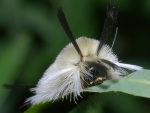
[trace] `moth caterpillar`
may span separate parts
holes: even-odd
[[[110,35],[115,25],[117,19],[118,13],[118,6],[117,6],[113,4],[109,4],[106,11],[106,17],[103,28],[102,34],[100,39],[98,40],[93,39],[85,37],[79,37],[79,38],[75,40],[75,39],[72,32],[71,31],[64,14],[61,8],[58,9],[58,11],[57,15],[59,20],[68,36],[71,41],[71,43],[66,46],[60,53],[52,65],[50,65],[41,78],[35,88],[32,88],[31,91],[35,93],[35,95],[27,99],[26,102],[30,102],[32,105],[45,102],[46,101],[54,101],[57,99],[66,97],[69,93],[75,100],[80,94],[84,88],[103,83],[105,80],[118,78],[127,75],[127,73],[124,69],[133,70],[140,70],[143,68],[142,67],[134,65],[128,64],[126,64],[119,62],[117,57],[114,53],[112,49],[106,43],[106,42]]]

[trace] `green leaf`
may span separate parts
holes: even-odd
[[[140,113],[142,108],[144,108],[144,111],[141,112],[147,113],[144,107],[141,102],[137,102],[136,98],[131,98],[133,96],[123,95],[115,95],[115,93],[108,93],[111,92],[121,92],[137,96],[150,98],[150,70],[144,70],[140,71],[134,72],[127,76],[119,79],[112,80],[108,80],[101,84],[96,86],[91,87],[84,89],[84,92],[91,92],[90,94],[89,98],[81,103],[68,113],[77,113],[81,111],[83,113],[103,113],[104,108],[109,104],[109,105],[113,106],[113,110],[116,104],[117,104],[116,110],[114,111],[120,110],[122,113],[124,110],[124,113],[127,112],[131,111],[135,113]],[[122,104],[124,105],[129,109],[123,109],[125,108],[118,105],[120,105],[120,100],[122,100]],[[90,95],[93,92],[97,94],[95,95]],[[135,104],[136,107],[132,108]],[[125,102],[127,102],[127,105],[125,105]],[[102,92],[103,94],[103,95],[101,94]],[[138,105],[138,109],[137,107]],[[130,100],[129,98],[130,97]],[[119,109],[118,107],[119,106]]]
[[[102,97],[101,94],[93,94],[95,95],[91,94],[86,96],[88,97],[86,99],[84,98],[82,99],[85,99],[81,101],[81,103],[78,103],[78,100],[77,103],[76,107],[75,107],[70,111],[68,112],[71,113],[105,113],[103,111],[104,105],[106,102],[105,98],[100,98]]]
[[[47,108],[51,107],[51,103],[49,102],[48,104],[47,102],[43,104],[39,104],[32,106],[26,111],[23,113],[40,113],[44,112],[45,113],[45,111],[46,113],[45,108]]]
[[[150,98],[150,70],[141,70],[143,71],[138,71],[130,74],[126,77],[120,78],[121,79],[108,80],[101,84],[96,86],[91,87],[84,89],[84,92],[104,93],[109,92],[113,92],[111,91],[117,92],[121,92],[137,96]],[[59,102],[51,104],[50,101],[48,105],[47,103],[43,104],[39,104],[31,107],[24,113],[40,113],[41,111],[42,110],[47,108],[49,104],[49,108],[51,109],[51,110],[56,108],[58,106],[56,105],[60,106],[60,104]],[[90,103],[92,103],[92,100],[96,100],[98,99],[94,99],[93,95],[91,98],[86,101],[81,103],[80,106],[88,108],[88,110],[82,109],[82,111],[87,113],[87,111],[91,111],[92,109],[89,103],[89,107],[87,107],[87,102]],[[102,112],[100,107],[103,102],[98,101],[99,103],[99,109],[96,109],[95,112],[98,110]],[[81,107],[78,108],[80,109],[76,109],[72,111],[73,113],[79,110],[80,111],[81,111]],[[66,103],[65,102],[61,102],[62,104],[66,105]],[[54,107],[55,105],[56,107]],[[69,105],[68,107],[70,107]],[[84,97],[83,98],[84,100]]]
[[[99,85],[91,87],[84,89],[84,92],[93,92],[97,93],[110,92],[114,91],[115,92],[121,92],[129,94],[136,96],[144,97],[149,98],[150,98],[150,70],[143,70],[141,71],[137,71],[128,75],[129,76],[118,79],[110,80],[106,81],[103,83]]]
[[[66,99],[62,100],[64,101],[60,100],[53,102],[48,102],[42,103],[32,106],[26,111],[23,113],[57,113],[61,112],[62,113],[66,113],[73,109],[76,105],[77,107],[77,104],[76,103],[72,101],[71,103],[70,100],[71,99]]]

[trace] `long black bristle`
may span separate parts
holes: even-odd
[[[16,84],[3,84],[2,87],[10,89],[14,89],[27,88],[27,89],[35,87],[35,85],[30,85],[24,84],[20,85]]]
[[[68,36],[70,40],[74,46],[76,50],[81,57],[83,57],[82,53],[77,43],[76,42],[72,32],[71,31],[66,18],[64,13],[61,7],[57,9],[59,10],[58,11],[57,15],[60,22],[65,31]]]
[[[104,24],[102,33],[101,37],[99,41],[100,43],[97,49],[97,55],[98,55],[102,47],[106,42],[112,32],[114,27],[117,20],[118,14],[118,6],[114,4],[112,4],[110,3],[107,8],[106,14],[106,18]]]

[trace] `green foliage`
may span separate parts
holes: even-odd
[[[111,80],[104,82],[104,83],[97,86],[95,86],[85,89],[84,92],[93,92],[97,93],[108,92],[114,91],[115,92],[121,92],[129,94],[136,96],[144,97],[149,98],[150,98],[150,75],[149,77],[150,73],[150,70],[141,70],[143,71],[138,71],[131,74],[126,77],[120,78],[122,79]]]
[[[84,92],[99,93],[105,93],[106,96],[102,95],[97,95],[99,94],[93,95],[89,95],[88,99],[85,99],[84,101],[84,95],[82,102],[74,107],[74,109],[70,110],[70,112],[68,113],[79,113],[77,112],[86,113],[103,113],[103,107],[106,101],[109,101],[107,100],[108,96],[110,98],[106,93],[113,92],[117,93],[120,92],[126,93],[131,95],[136,96],[150,98],[150,75],[150,70],[141,70],[143,71],[138,71],[131,74],[126,77],[114,80],[108,80],[106,81],[102,84],[88,88],[85,89]],[[54,103],[48,102],[47,103],[35,105],[28,109],[25,113],[41,113],[48,108],[47,112],[53,111],[56,109],[53,105],[53,104],[59,108],[60,104],[58,104],[59,102]],[[120,96],[117,97],[116,95],[114,96],[116,100],[113,100],[120,102],[118,100]],[[65,106],[64,105],[64,109],[66,109],[65,107],[66,105],[68,110],[69,105],[68,107],[64,100],[64,103],[62,102]],[[74,103],[73,101],[69,103],[71,104]],[[126,110],[130,112],[133,110]],[[134,109],[136,111],[140,113],[139,111]],[[123,98],[122,100],[124,100]],[[113,102],[115,103],[117,102]],[[110,103],[112,104],[114,103]],[[110,105],[112,106],[114,105]]]

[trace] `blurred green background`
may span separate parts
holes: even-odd
[[[0,0],[0,85],[7,84],[36,84],[41,77],[43,73],[48,67],[55,59],[61,50],[70,42],[60,24],[58,20],[56,15],[57,11],[57,6],[60,5],[62,6],[65,13],[70,26],[75,37],[86,36],[92,38],[98,39],[101,35],[103,25],[105,18],[105,13],[107,5],[109,2],[109,0],[54,0]],[[142,66],[148,70],[150,67],[150,0],[116,0],[116,3],[119,4],[119,17],[116,25],[117,25],[119,29],[113,50],[119,56],[119,60],[128,63],[134,64]],[[105,95],[101,95],[102,99],[94,98],[96,100],[103,101],[104,105],[100,105],[97,101],[95,103],[96,108],[91,108],[95,111],[90,111],[90,106],[87,110],[87,113],[110,113],[150,113],[150,99],[136,97],[124,94],[112,93]],[[21,107],[24,103],[25,99],[31,95],[32,95],[27,88],[18,88],[11,90],[0,86],[0,113],[22,113],[27,107]],[[108,42],[110,46],[112,43],[115,32],[115,29],[112,35]]]

